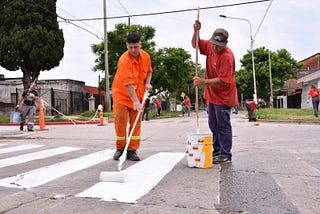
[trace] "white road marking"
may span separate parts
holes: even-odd
[[[0,160],[0,168],[18,164],[27,162],[29,161],[41,159],[65,153],[82,149],[83,148],[69,147],[60,147],[58,148],[50,149],[32,153],[30,153],[22,155],[9,158],[1,159]]]
[[[105,201],[116,201],[128,203],[136,203],[139,198],[146,194],[161,181],[162,178],[183,158],[187,154],[183,153],[173,153],[161,152],[149,157],[148,158],[133,165],[124,171],[127,176],[127,179],[125,183],[107,182],[100,182],[96,184],[88,189],[76,195],[77,197],[81,197],[100,198]]]
[[[42,147],[44,145],[40,145],[30,144],[28,145],[24,145],[12,147],[1,149],[0,150],[0,154],[8,153],[13,152],[26,150],[36,148]]]
[[[8,144],[0,144],[0,146],[4,146]]]
[[[100,163],[109,159],[112,157],[115,150],[104,150],[77,158],[69,160],[52,165],[33,170],[31,171],[14,176],[6,178],[0,180],[0,186],[10,187],[15,188],[30,188],[42,185],[53,180],[71,173],[87,168]]]

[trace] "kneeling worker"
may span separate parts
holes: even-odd
[[[253,101],[246,101],[245,104],[246,109],[248,113],[249,121],[250,122],[255,122],[256,120],[256,118],[254,112],[257,109],[259,109],[259,105],[257,104]]]

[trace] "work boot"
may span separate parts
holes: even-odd
[[[129,150],[127,153],[127,159],[133,161],[139,161],[140,159],[137,155],[135,150]]]
[[[20,123],[20,131],[24,131],[23,130],[24,123]]]
[[[121,156],[123,152],[123,150],[117,149],[115,153],[114,152],[113,160],[119,160],[119,159]]]

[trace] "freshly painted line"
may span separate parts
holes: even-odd
[[[58,148],[50,149],[32,153],[30,153],[22,155],[9,158],[1,159],[0,160],[0,168],[18,164],[27,162],[29,161],[41,159],[65,153],[82,149],[83,148],[69,147],[60,147]]]
[[[36,148],[42,147],[44,145],[39,145],[31,144],[29,145],[24,145],[12,147],[8,148],[0,149],[0,154],[8,153],[13,152],[25,150]]]
[[[127,179],[125,183],[109,182],[100,182],[96,184],[88,189],[76,195],[77,197],[81,197],[100,198],[105,201],[116,201],[128,203],[136,203],[138,199],[149,192],[152,188],[156,186],[161,179],[180,161],[187,154],[183,153],[173,153],[161,152],[149,157],[148,158],[133,165],[123,172],[127,175]]]
[[[0,186],[10,187],[15,188],[30,188],[42,185],[53,180],[71,173],[87,168],[100,163],[109,159],[113,156],[114,150],[104,150],[84,156],[55,164],[37,169],[24,173],[14,176],[6,178],[0,180]]]

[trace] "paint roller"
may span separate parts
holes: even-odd
[[[118,171],[102,171],[100,174],[100,181],[103,182],[117,182],[122,183],[126,182],[127,175],[125,170],[121,171],[122,167],[123,164],[126,159],[127,154],[127,150],[134,130],[139,119],[140,119],[141,111],[139,111],[136,117],[132,128],[130,132],[128,137],[126,139],[126,144],[122,154],[119,159],[119,161],[117,165]],[[148,95],[148,91],[145,91],[142,103],[142,106],[144,106],[146,99]]]

